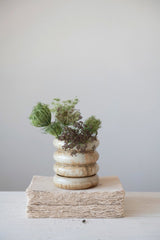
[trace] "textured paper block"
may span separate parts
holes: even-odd
[[[26,191],[28,200],[27,209],[27,216],[31,218],[41,218],[45,217],[47,218],[51,217],[56,218],[99,218],[120,217],[124,217],[124,199],[125,193],[123,188],[118,177],[102,177],[99,181],[99,185],[93,188],[82,190],[68,190],[57,188],[53,183],[53,177],[34,176],[29,187],[28,187]]]

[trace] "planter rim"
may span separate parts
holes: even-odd
[[[92,151],[94,146],[95,146],[95,150],[99,145],[99,140],[97,139],[98,140],[93,140],[88,142],[87,144],[86,153],[88,151]],[[53,145],[58,149],[63,149],[63,147],[65,143],[64,141],[58,140],[56,137],[53,141]],[[75,147],[71,150],[75,150],[73,149],[77,150],[77,148]]]

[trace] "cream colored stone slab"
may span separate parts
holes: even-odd
[[[74,218],[57,218],[29,219],[28,221],[24,215],[24,210],[26,206],[26,197],[24,192],[16,192],[12,191],[8,192],[0,192],[0,237],[1,240],[45,240],[49,239],[58,240],[105,240],[160,240],[160,192],[127,192],[125,200],[125,218],[117,219],[104,219],[106,218],[98,219],[86,219],[84,224],[82,220],[85,218],[72,219]]]
[[[34,176],[30,185],[26,191],[28,200],[27,209],[27,216],[34,218],[46,217],[65,218],[69,217],[80,218],[84,217],[87,218],[97,218],[124,217],[124,199],[125,193],[121,184],[118,177],[103,177],[99,179],[99,183],[96,187],[88,189],[80,190],[68,190],[57,188],[53,183],[53,177]]]

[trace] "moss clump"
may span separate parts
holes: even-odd
[[[85,122],[85,125],[88,130],[91,134],[96,134],[97,136],[98,130],[101,126],[101,121],[100,120],[95,118],[95,116],[93,116],[89,117]]]
[[[101,126],[101,121],[92,116],[87,119],[83,123],[81,113],[75,107],[79,100],[76,98],[72,100],[61,101],[59,98],[54,98],[50,109],[47,105],[42,103],[38,103],[33,109],[31,114],[29,118],[31,120],[31,124],[36,127],[42,127],[44,133],[47,133],[55,136],[56,138],[65,142],[64,147],[65,150],[71,150],[72,154],[76,154],[78,152],[85,152],[88,142],[92,140],[96,140],[96,137],[98,133],[98,130]],[[51,122],[51,116],[53,113],[54,120],[55,121]]]
[[[47,126],[43,128],[45,134],[46,133],[53,135],[58,138],[58,136],[60,136],[62,132],[62,128],[63,130],[61,123],[56,121],[54,122],[52,122]]]
[[[48,126],[51,122],[51,114],[50,110],[46,104],[39,103],[35,106],[34,106],[32,111],[29,117],[29,119],[30,119],[33,126],[37,127],[41,127]]]

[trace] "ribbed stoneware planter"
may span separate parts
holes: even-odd
[[[70,189],[74,190],[79,189],[84,189],[96,186],[98,183],[98,178],[97,173],[99,169],[99,167],[97,163],[96,163],[99,157],[99,155],[97,151],[95,151],[95,150],[99,144],[99,140],[95,140],[87,144],[86,152],[84,153],[78,153],[75,155],[71,155],[71,152],[67,150],[67,151],[63,149],[64,142],[56,139],[54,139],[53,143],[57,150],[54,154],[54,159],[56,162],[54,165],[54,170],[56,174],[53,180],[55,185],[60,188],[66,189]]]

